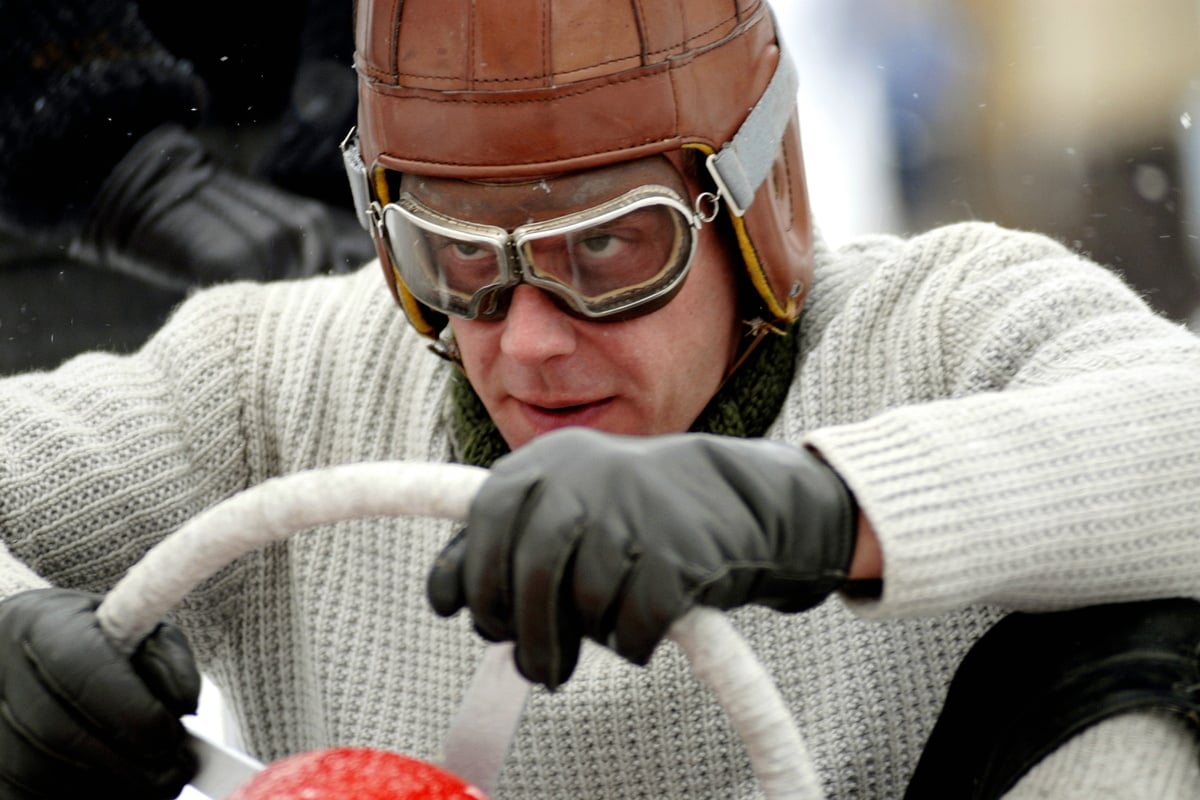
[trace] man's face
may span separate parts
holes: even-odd
[[[589,321],[566,313],[543,290],[524,284],[515,287],[506,316],[496,321],[450,319],[466,374],[509,446],[514,449],[545,432],[568,426],[585,426],[616,433],[647,435],[686,431],[715,394],[733,358],[739,334],[734,270],[712,224],[703,226],[691,268],[676,296],[655,311],[619,321]],[[530,222],[562,216],[618,196],[639,185],[654,183],[677,190],[690,205],[697,193],[666,158],[657,157],[553,180],[514,184],[487,184],[405,178],[405,189],[428,206],[453,217],[511,229]]]

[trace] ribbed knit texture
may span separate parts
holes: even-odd
[[[1150,313],[1118,280],[1043,238],[972,224],[943,229],[907,242],[879,236],[821,256],[801,328],[799,364],[786,404],[768,437],[815,444],[844,476],[879,531],[888,575],[881,599],[850,604],[836,597],[809,613],[788,616],[752,607],[731,615],[776,679],[808,743],[831,798],[900,797],[959,659],[1005,607],[1035,609],[1147,596],[1200,594],[1200,340]],[[428,353],[392,304],[374,265],[355,275],[268,286],[233,285],[200,293],[135,357],[82,356],[55,372],[0,381],[0,530],[12,555],[54,583],[103,590],[150,544],[207,505],[272,475],[336,463],[382,459],[445,460],[450,456],[443,415],[449,367]],[[423,599],[426,568],[455,525],[440,521],[371,519],[315,530],[244,558],[193,594],[178,614],[204,664],[233,702],[250,750],[263,758],[330,744],[368,744],[434,757],[483,646],[464,617],[441,621]],[[554,696],[536,690],[503,775],[498,798],[744,798],[757,796],[739,741],[674,649],[665,647],[644,670],[589,647],[575,677]],[[0,558],[0,592],[37,583],[17,562]]]

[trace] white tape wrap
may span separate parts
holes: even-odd
[[[311,527],[356,518],[376,516],[423,516],[464,520],[472,500],[488,473],[484,469],[459,465],[395,462],[379,462],[340,466],[278,477],[242,492],[203,512],[148,552],[111,591],[97,610],[101,625],[114,641],[131,651],[190,590],[241,555]],[[699,607],[674,624],[670,636],[684,652],[699,680],[712,689],[746,746],[756,777],[769,800],[817,800],[823,796],[818,778],[795,723],[763,666],[723,614]],[[498,752],[506,752],[508,742],[500,742]]]

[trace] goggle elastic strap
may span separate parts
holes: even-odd
[[[785,132],[795,106],[799,83],[797,71],[780,35],[777,39],[780,54],[776,69],[764,92],[734,136],[716,153],[710,154],[706,160],[706,167],[730,209],[738,217],[743,217],[750,206],[759,187],[770,173],[782,143]],[[772,19],[777,31],[777,21]]]

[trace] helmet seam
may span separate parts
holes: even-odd
[[[669,64],[672,54],[692,54],[692,42],[732,22],[739,25],[743,23],[736,13],[725,17],[704,30],[690,36],[685,34],[671,44],[652,50],[645,50],[645,38],[639,29],[639,38],[643,43],[641,57],[642,67],[656,67],[662,64]],[[543,52],[543,74],[526,74],[501,78],[469,78],[466,82],[471,86],[523,82],[555,77],[568,77],[573,74],[585,72],[635,58],[629,55],[612,58],[555,74],[549,67],[548,53]],[[359,68],[360,73],[382,83],[388,80],[416,79],[420,80],[464,82],[461,75],[444,75],[408,72],[401,72],[397,63],[392,70],[379,69],[369,64],[361,64]],[[664,60],[652,62],[648,60],[661,56],[668,56]],[[706,49],[718,43],[714,42],[703,46],[699,49]],[[395,88],[414,88],[401,86],[398,82]],[[543,36],[549,36],[544,25]]]
[[[616,153],[632,148],[638,148],[661,143],[668,145],[672,142],[677,142],[681,148],[685,142],[690,142],[695,140],[673,135],[671,138],[621,142],[609,152]],[[561,160],[576,160],[579,156],[567,154],[558,156],[540,157],[535,160],[513,160],[504,165],[515,167],[548,165]],[[486,167],[475,162],[425,159],[420,163],[432,166],[461,167]]]
[[[668,62],[660,62],[661,66],[656,63],[654,72],[650,74],[642,73],[607,81],[594,85],[565,92],[561,91],[562,87],[557,87],[551,96],[536,97],[493,99],[482,97],[465,99],[460,96],[446,98],[434,96],[423,96],[416,98],[427,102],[456,104],[461,105],[465,103],[485,105],[521,105],[531,103],[555,102],[565,97],[579,96],[620,84],[649,79],[658,77],[658,71],[670,69]],[[392,94],[394,90],[411,91],[413,87],[396,86],[376,81],[370,88],[384,94]],[[428,76],[436,79],[438,76]]]
[[[641,65],[646,67],[651,54],[647,51],[648,37],[645,22],[646,17],[643,4],[643,0],[632,0],[635,23],[637,28]]]
[[[542,75],[537,77],[543,80],[552,80],[551,65],[553,58],[551,52],[552,42],[550,17],[552,12],[549,3],[543,0],[541,7],[541,37]]]

